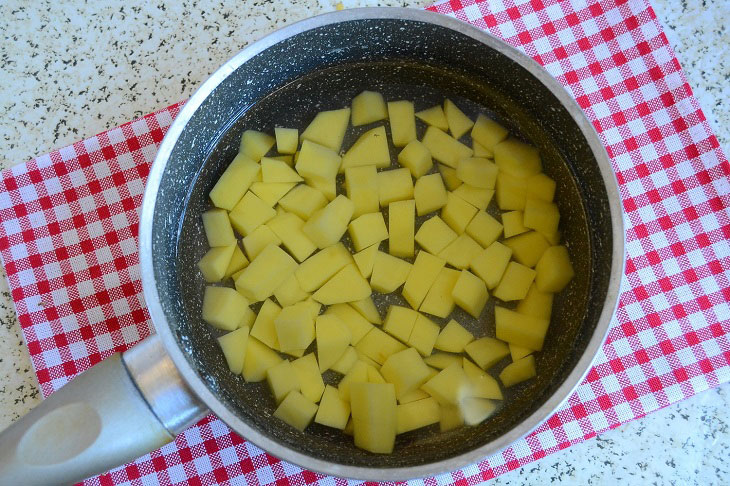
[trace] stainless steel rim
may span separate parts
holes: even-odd
[[[619,193],[614,172],[605,150],[592,126],[572,96],[546,71],[528,56],[487,33],[456,19],[427,11],[402,8],[364,8],[332,12],[304,20],[278,30],[247,47],[217,70],[190,98],[170,128],[160,147],[148,179],[141,212],[140,237],[141,272],[145,299],[156,330],[171,358],[186,381],[203,402],[222,420],[243,437],[270,453],[302,467],[323,473],[343,477],[374,480],[407,479],[432,475],[456,469],[475,462],[506,447],[533,430],[552,414],[569,396],[586,374],[605,337],[617,303],[624,266],[624,226]],[[347,466],[317,459],[273,441],[249,426],[225,406],[208,388],[179,348],[160,303],[154,272],[152,249],[152,225],[158,187],[170,155],[180,135],[192,116],[209,94],[238,67],[269,47],[302,32],[330,24],[362,19],[401,19],[432,24],[457,31],[483,43],[518,63],[547,87],[567,109],[587,140],[597,161],[606,186],[611,212],[613,236],[613,252],[611,262],[611,272],[605,304],[594,332],[582,356],[564,382],[542,406],[507,433],[475,450],[442,461],[418,466],[386,469]]]

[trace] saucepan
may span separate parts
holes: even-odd
[[[311,18],[279,30],[244,49],[213,74],[188,101],[168,131],[150,172],[142,207],[139,245],[144,296],[157,333],[120,355],[113,355],[66,385],[0,435],[0,484],[67,484],[123,464],[172,440],[175,435],[211,412],[246,439],[275,456],[308,469],[337,476],[373,480],[393,480],[425,476],[459,468],[498,451],[533,430],[556,410],[585,375],[605,336],[615,307],[623,268],[624,237],[621,207],[615,176],[599,138],[574,99],[541,66],[506,43],[460,21],[434,13],[400,8],[372,8],[340,11]],[[557,181],[562,233],[573,259],[575,278],[556,300],[545,348],[537,357],[539,376],[508,391],[501,410],[483,424],[443,433],[428,429],[398,436],[394,454],[374,454],[355,448],[350,437],[316,423],[301,433],[273,416],[275,405],[264,383],[246,383],[228,370],[213,330],[200,319],[204,283],[195,264],[207,248],[199,214],[209,207],[208,192],[237,151],[241,134],[246,128],[272,132],[275,125],[304,127],[319,110],[340,108],[363,89],[380,91],[388,99],[412,99],[421,110],[450,97],[474,117],[480,110],[496,118],[513,133],[539,147],[545,171]],[[476,335],[494,335],[494,320],[469,323]]]

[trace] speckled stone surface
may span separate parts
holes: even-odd
[[[107,129],[190,96],[198,84],[242,47],[281,26],[317,13],[333,10],[336,1],[308,0],[228,2],[184,1],[177,2],[99,1],[81,5],[68,2],[7,0],[0,2],[0,126],[0,167],[7,167]],[[495,479],[491,484],[602,484],[619,481],[625,484],[726,484],[730,479],[729,385],[699,395]],[[696,95],[727,154],[730,143],[730,65],[723,53],[730,41],[723,19],[730,18],[730,3],[725,0],[694,2],[687,0],[654,0],[653,5]],[[41,399],[3,274],[0,283],[0,430],[26,412]],[[344,1],[345,7],[381,5],[424,6],[428,1]]]

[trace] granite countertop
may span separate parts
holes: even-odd
[[[336,7],[333,0],[256,1],[231,3],[184,0],[179,2],[103,1],[73,4],[69,2],[5,0],[0,5],[0,30],[4,39],[0,46],[0,168],[4,168],[95,134],[190,96],[197,86],[222,63],[247,44],[281,26]],[[729,451],[730,447],[730,384],[698,395],[492,480],[493,485],[536,483],[598,484],[620,481],[630,484],[723,484],[730,478]],[[651,1],[694,91],[727,154],[730,147],[730,63],[723,54],[730,42],[724,19],[730,18],[730,4],[725,0],[656,0]],[[41,399],[3,274],[0,280],[0,431],[31,408]],[[430,2],[413,0],[393,1],[352,0],[343,2],[346,7],[382,5],[421,7]]]

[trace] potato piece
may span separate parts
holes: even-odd
[[[454,138],[437,128],[430,126],[427,129],[422,139],[422,142],[430,152],[432,157],[438,161],[452,168],[456,168],[459,160],[472,156],[473,152],[471,148],[463,144]]]
[[[368,281],[362,277],[356,265],[353,263],[347,265],[343,268],[318,290],[311,297],[324,305],[330,305],[361,300],[371,295],[372,291]]]
[[[360,251],[370,246],[375,245],[388,238],[388,233],[382,213],[381,212],[364,214],[351,221],[348,227],[348,231],[353,243],[355,251]]]
[[[300,138],[305,141],[310,141],[326,147],[335,152],[339,152],[349,123],[350,115],[350,107],[341,109],[319,112],[312,121],[302,133]],[[302,142],[302,149],[304,146],[304,142]]]
[[[440,217],[434,216],[423,223],[414,237],[415,241],[425,250],[433,254],[438,254],[458,237],[458,234],[451,229]]]
[[[300,390],[303,396],[309,400],[315,403],[319,402],[325,389],[325,386],[320,372],[318,363],[314,353],[310,353],[291,362],[292,368],[300,386]]]
[[[486,248],[499,238],[503,230],[503,225],[498,221],[484,211],[479,211],[467,226],[465,232],[477,242],[481,246]]]
[[[389,334],[395,337],[404,343],[407,343],[418,315],[416,311],[401,306],[391,305],[387,311],[383,326],[383,330]]]
[[[267,225],[281,240],[284,246],[295,258],[298,262],[302,262],[310,256],[317,248],[313,242],[304,234],[303,229],[305,222],[296,215],[292,213],[285,212],[276,216],[269,221]]]
[[[387,207],[391,202],[405,200],[413,198],[413,184],[409,170],[404,168],[378,172],[376,178],[378,189],[379,202],[381,207]]]
[[[544,253],[550,246],[549,242],[539,233],[535,231],[530,231],[509,238],[503,241],[504,245],[512,249],[513,257],[520,264],[530,267],[534,267],[540,259]]]
[[[229,214],[230,221],[234,229],[241,235],[246,236],[252,232],[257,228],[271,219],[276,215],[276,211],[257,196],[249,190]]]
[[[377,171],[375,165],[366,165],[368,166],[345,168],[345,188],[347,193],[347,197],[353,202],[355,208],[353,213],[353,217],[357,217],[363,214],[377,212],[379,211],[379,203],[377,179]]]
[[[465,346],[474,340],[474,336],[460,324],[452,318],[441,331],[434,345],[435,348],[443,351],[455,353],[460,353],[464,351]]]
[[[358,359],[363,362],[366,366],[366,378],[367,376],[367,370],[371,367],[377,369],[381,366],[380,364],[375,361],[371,358],[358,351],[356,347],[356,351],[358,354]],[[372,382],[368,380],[367,380],[365,381]]]
[[[278,246],[282,243],[278,236],[266,225],[261,225],[248,235],[243,238],[242,242],[249,259],[254,260],[268,245]]]
[[[442,405],[457,405],[461,403],[464,398],[468,397],[469,393],[469,382],[467,377],[462,368],[460,360],[444,369],[424,384],[421,388],[431,395]]]
[[[393,354],[387,358],[380,371],[385,380],[394,385],[397,399],[398,398],[418,388],[427,381],[430,373],[428,367],[423,361],[418,352],[412,348],[409,348]]]
[[[493,146],[495,162],[502,172],[506,173],[519,178],[526,178],[542,171],[541,161],[538,149],[535,147],[524,143],[514,138],[509,138]]]
[[[419,141],[414,139],[405,146],[398,155],[397,159],[399,164],[410,171],[411,175],[417,179],[429,172],[433,165],[431,154],[427,147]]]
[[[536,376],[535,362],[534,357],[535,356],[529,355],[508,365],[500,372],[499,377],[505,387],[510,387],[527,380]]]
[[[515,210],[524,210],[525,206],[527,186],[527,180],[522,178],[515,177],[509,174],[499,171],[495,187],[496,201],[498,206],[502,211]]]
[[[452,295],[456,304],[476,318],[480,316],[483,309],[489,296],[486,285],[482,280],[467,270],[463,270],[452,291]]]
[[[379,244],[374,244],[353,255],[352,256],[361,274],[365,278],[370,278],[372,272],[375,256],[378,250]]]
[[[340,381],[338,387],[338,392],[341,399],[349,403],[351,399],[351,386],[356,383],[367,383],[367,374],[368,364],[363,361],[358,360],[350,369]]]
[[[274,291],[274,295],[279,303],[283,306],[289,306],[307,299],[311,295],[302,289],[295,275],[292,274]]]
[[[350,414],[350,406],[349,402],[342,400],[339,395],[337,389],[327,384],[324,390],[319,408],[314,421],[317,423],[342,430],[346,427]]]
[[[493,152],[495,146],[500,142],[507,138],[508,134],[508,130],[496,122],[485,116],[480,113],[472,129],[471,133],[472,139],[488,150]]]
[[[492,150],[488,149],[478,142],[472,138],[472,148],[474,152],[474,157],[493,159],[494,154]]]
[[[380,316],[371,296],[370,296],[362,300],[348,303],[348,304],[367,320],[374,324],[381,325],[382,323]]]
[[[460,275],[459,271],[448,268],[442,268],[427,293],[419,309],[422,312],[443,318],[447,317],[453,311],[455,304],[452,295],[453,288]]]
[[[462,426],[464,424],[464,420],[460,408],[452,405],[440,405],[440,431],[444,432],[455,429]]]
[[[312,292],[324,285],[327,281],[344,267],[353,262],[351,254],[340,241],[333,245],[323,249],[300,264],[294,273],[304,291],[308,292]]]
[[[219,282],[224,278],[236,246],[235,242],[229,246],[223,247],[215,247],[210,249],[198,262],[198,266],[206,282],[210,283]]]
[[[387,383],[383,377],[380,373],[375,365],[368,365],[367,369],[368,383]]]
[[[533,350],[510,343],[508,345],[510,351],[510,355],[513,362],[523,358],[533,353]]]
[[[370,279],[370,284],[373,290],[386,294],[394,291],[404,283],[411,269],[411,264],[406,261],[382,252],[378,251],[375,256],[372,273]]]
[[[510,343],[537,351],[541,351],[543,346],[544,340],[549,324],[549,320],[521,314],[511,310],[496,305],[495,310],[496,334],[497,338]]]
[[[336,314],[326,314],[317,317],[315,327],[318,360],[320,372],[324,372],[340,359],[351,342],[352,337],[348,328],[342,320]]]
[[[316,211],[304,225],[302,231],[321,249],[333,245],[338,242],[347,229],[348,224],[354,211],[354,206],[352,202],[343,195],[339,195],[325,207]]]
[[[483,189],[472,186],[468,184],[464,183],[454,190],[452,193],[470,204],[483,211],[485,211],[494,195],[495,191],[490,189]]]
[[[281,403],[288,394],[293,391],[300,392],[300,385],[293,367],[289,361],[284,360],[267,369],[267,375],[266,380],[268,385],[277,404]]]
[[[264,380],[268,369],[282,361],[282,358],[273,350],[253,337],[248,337],[242,374],[246,382],[259,382]]]
[[[297,269],[297,262],[278,246],[269,245],[249,264],[235,282],[236,289],[252,302],[261,301],[272,295],[275,290]]]
[[[311,296],[303,302],[303,304],[307,306],[314,320],[320,313],[322,306],[319,302],[316,302]]]
[[[398,341],[381,330],[377,328],[373,327],[355,346],[356,351],[368,357],[381,366],[389,356],[407,348]]]
[[[233,253],[230,260],[227,268],[224,274],[224,278],[231,277],[235,273],[239,271],[248,266],[249,262],[238,245],[234,243]]]
[[[414,348],[423,356],[430,356],[439,333],[440,329],[438,325],[425,316],[419,313],[413,327],[413,329],[407,342],[408,345]]]
[[[448,122],[441,106],[439,105],[434,106],[434,107],[417,112],[415,116],[430,126],[433,126],[444,131],[448,131]]]
[[[460,269],[465,269],[469,268],[470,262],[478,256],[482,250],[481,246],[466,234],[461,234],[443,250],[439,254],[438,256],[454,267]]]
[[[435,256],[425,251],[420,251],[416,257],[408,277],[405,282],[402,294],[403,296],[413,309],[418,309],[432,285],[435,281],[440,272],[444,267],[447,262],[443,259]]]
[[[266,299],[261,307],[252,327],[250,335],[269,347],[275,350],[279,350],[279,343],[274,322],[275,318],[281,313],[281,307],[270,299]]]
[[[303,178],[288,165],[284,162],[279,160],[267,157],[261,158],[262,181],[266,183],[294,183],[303,181]]]
[[[520,313],[545,319],[550,319],[553,301],[553,294],[540,291],[534,283],[530,287],[525,298],[518,303],[515,310]]]
[[[527,179],[526,186],[526,194],[528,198],[532,198],[548,202],[553,202],[556,186],[555,181],[543,173],[539,173],[531,176]]]
[[[574,276],[574,272],[566,246],[552,246],[544,252],[536,266],[537,275],[535,281],[538,289],[544,292],[551,292],[555,293],[563,290]]]
[[[456,176],[456,169],[450,167],[443,164],[438,164],[438,169],[444,181],[445,187],[450,191],[452,191],[464,183]]]
[[[295,167],[296,171],[307,180],[322,182],[334,181],[341,164],[341,158],[336,151],[308,140],[304,140]]]
[[[242,327],[238,329],[221,336],[217,339],[225,358],[231,372],[235,374],[241,374],[245,358],[249,331],[248,327]]]
[[[328,308],[325,314],[335,316],[340,319],[344,326],[348,329],[350,336],[350,343],[356,345],[373,327],[369,322],[354,309],[347,304],[336,304],[329,307]]]
[[[400,398],[398,398],[398,404],[404,404],[428,398],[430,398],[430,395],[424,391],[420,389],[416,389],[404,395]]]
[[[215,206],[229,211],[233,209],[249,188],[260,171],[259,164],[242,154],[238,154],[226,169],[212,189],[209,196]]]
[[[356,351],[354,347],[349,346],[343,355],[330,369],[344,375],[347,373],[358,360],[358,356]]]
[[[441,209],[441,218],[458,234],[462,234],[472,219],[478,211],[478,209],[464,200],[452,193],[447,193],[447,204]]]
[[[388,113],[384,99],[381,93],[365,90],[352,99],[351,121],[353,126],[359,126],[364,125],[388,118]]]
[[[414,107],[413,102],[405,100],[387,102],[388,115],[390,123],[392,142],[395,147],[401,147],[416,139],[416,129]]]
[[[416,206],[417,214],[421,216],[437,210],[443,207],[447,202],[447,195],[443,180],[439,174],[429,174],[417,179],[414,188],[414,197]]]
[[[526,199],[524,214],[524,225],[528,228],[534,229],[544,235],[551,235],[557,232],[560,216],[558,208],[554,203],[531,198]]]
[[[317,412],[318,406],[306,398],[298,391],[293,391],[288,394],[275,411],[273,416],[302,431],[311,423],[314,417]]]
[[[471,157],[459,160],[456,173],[458,178],[465,183],[477,188],[486,189],[494,189],[496,181],[498,170],[497,166],[492,162],[484,158]]]
[[[298,129],[292,128],[285,128],[277,127],[274,129],[277,148],[277,152],[281,154],[293,154],[297,151],[299,139],[299,134]]]
[[[247,130],[242,133],[240,143],[239,152],[254,161],[260,161],[262,157],[268,153],[275,143],[275,138],[265,133],[253,130]]]
[[[354,428],[354,440],[357,447],[375,453],[389,453],[393,451],[397,426],[397,405],[393,384],[356,383],[352,387],[351,410]]]
[[[420,400],[398,405],[397,410],[397,434],[404,433],[434,424],[439,422],[440,418],[440,409],[437,401],[432,398],[425,398]]]
[[[296,183],[283,183],[275,182],[277,183],[254,182],[249,190],[257,196],[268,205],[272,207],[276,205],[280,199],[296,186]]]
[[[438,370],[442,370],[454,364],[461,366],[462,357],[458,355],[446,353],[440,353],[438,352],[424,358],[424,362],[430,367],[434,368]]]
[[[493,292],[493,295],[503,301],[521,300],[525,297],[536,275],[535,271],[527,267],[516,262],[510,262],[500,282]]]
[[[334,200],[337,195],[337,182],[335,178],[327,179],[305,178],[305,183],[310,187],[317,190],[325,197],[328,202]]]
[[[209,247],[220,247],[235,244],[236,240],[229,220],[227,211],[220,209],[212,209],[202,213],[202,221]]]
[[[280,351],[287,353],[296,350],[306,349],[315,339],[315,329],[314,320],[309,309],[304,303],[300,302],[291,306],[284,307],[278,315],[274,319],[274,324],[279,342]]]
[[[466,358],[462,360],[463,368],[470,384],[470,397],[502,400],[503,396],[498,383],[494,378]]]
[[[465,352],[480,368],[487,370],[496,364],[505,357],[509,355],[509,348],[505,342],[489,337],[484,337],[471,342],[465,346]]]
[[[516,235],[529,231],[523,224],[523,211],[511,211],[509,212],[505,212],[501,215],[504,228],[504,235],[506,239]]]
[[[492,401],[487,399],[470,397],[465,399],[460,405],[461,413],[464,418],[464,424],[472,426],[477,425],[481,423],[494,413],[498,406]]]
[[[412,257],[414,253],[415,213],[415,200],[403,200],[389,203],[389,253],[394,256],[401,257]]]
[[[291,190],[279,200],[279,204],[283,209],[296,215],[304,220],[309,219],[314,212],[326,206],[327,200],[321,192],[305,184],[300,184]]]
[[[449,127],[449,131],[454,138],[458,140],[460,138],[471,129],[474,124],[474,122],[468,117],[450,100],[446,99],[444,103],[444,113]]]
[[[341,172],[349,168],[373,165],[380,168],[385,168],[390,166],[391,160],[387,140],[386,132],[384,126],[379,126],[368,131],[362,134],[352,146],[344,155],[342,159]]]
[[[493,289],[499,284],[510,260],[512,253],[512,249],[496,241],[483,250],[470,262],[470,267],[473,272],[486,283],[488,289]]]

